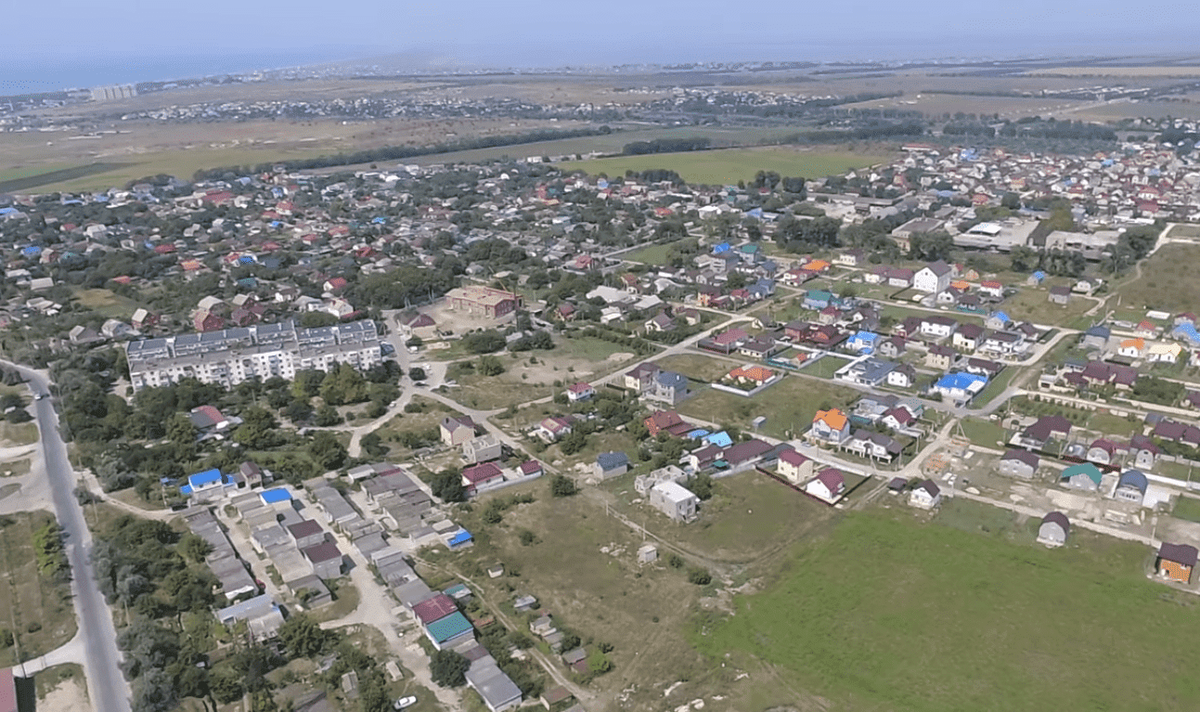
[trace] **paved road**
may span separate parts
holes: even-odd
[[[77,481],[68,458],[66,446],[58,432],[58,420],[50,398],[34,401],[36,417],[40,433],[46,479],[49,483],[58,520],[66,533],[67,553],[73,577],[72,585],[76,615],[79,623],[79,638],[84,641],[84,663],[89,695],[97,712],[130,712],[130,690],[118,666],[121,656],[116,643],[116,633],[110,610],[99,590],[90,560],[91,534],[86,525],[83,512],[73,493]],[[35,394],[48,392],[49,379],[41,373],[20,367]]]

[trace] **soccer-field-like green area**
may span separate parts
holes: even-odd
[[[722,185],[752,180],[758,171],[775,172],[785,177],[819,178],[885,162],[889,156],[845,151],[814,151],[786,147],[740,148],[628,156],[559,163],[563,170],[582,170],[594,175],[602,173],[610,177],[623,176],[628,170],[639,171],[658,169],[675,170],[684,180],[694,184]]]
[[[1145,546],[1073,530],[1065,548],[1050,551],[1032,544],[1034,521],[1017,530],[1016,541],[915,521],[909,513],[850,513],[827,536],[800,546],[796,556],[762,592],[737,598],[733,617],[703,620],[693,639],[701,651],[745,669],[755,659],[768,664],[795,688],[831,700],[830,709],[947,711],[980,710],[1200,710],[1200,605],[1196,597],[1145,579],[1144,567],[1153,553]]]

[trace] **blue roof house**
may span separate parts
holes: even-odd
[[[1200,346],[1200,333],[1193,324],[1184,322],[1175,327],[1171,332],[1171,336],[1177,340],[1184,341],[1193,346]]]
[[[212,469],[190,475],[187,479],[187,483],[179,488],[182,495],[203,501],[207,501],[224,496],[228,489],[236,487],[236,483],[231,478],[223,476],[219,469]]]
[[[852,336],[847,343],[847,347],[853,351],[860,354],[869,354],[873,353],[880,338],[880,335],[867,331],[860,331]]]
[[[596,459],[595,468],[596,475],[602,479],[606,479],[619,476],[628,471],[629,467],[629,459],[625,452],[606,452],[598,455]]]
[[[943,397],[955,401],[965,401],[975,396],[986,387],[988,379],[982,375],[963,372],[947,373],[930,388],[931,393],[940,393]]]
[[[279,487],[265,490],[260,493],[260,497],[264,505],[269,506],[291,506],[292,496],[290,491],[284,488]]]

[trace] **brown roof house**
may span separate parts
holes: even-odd
[[[1158,552],[1157,565],[1157,573],[1162,577],[1169,580],[1188,584],[1200,553],[1195,547],[1185,544],[1175,544],[1163,542]]]

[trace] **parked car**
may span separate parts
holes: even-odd
[[[401,710],[416,704],[417,700],[416,696],[405,696],[396,700],[393,706],[394,710]]]

